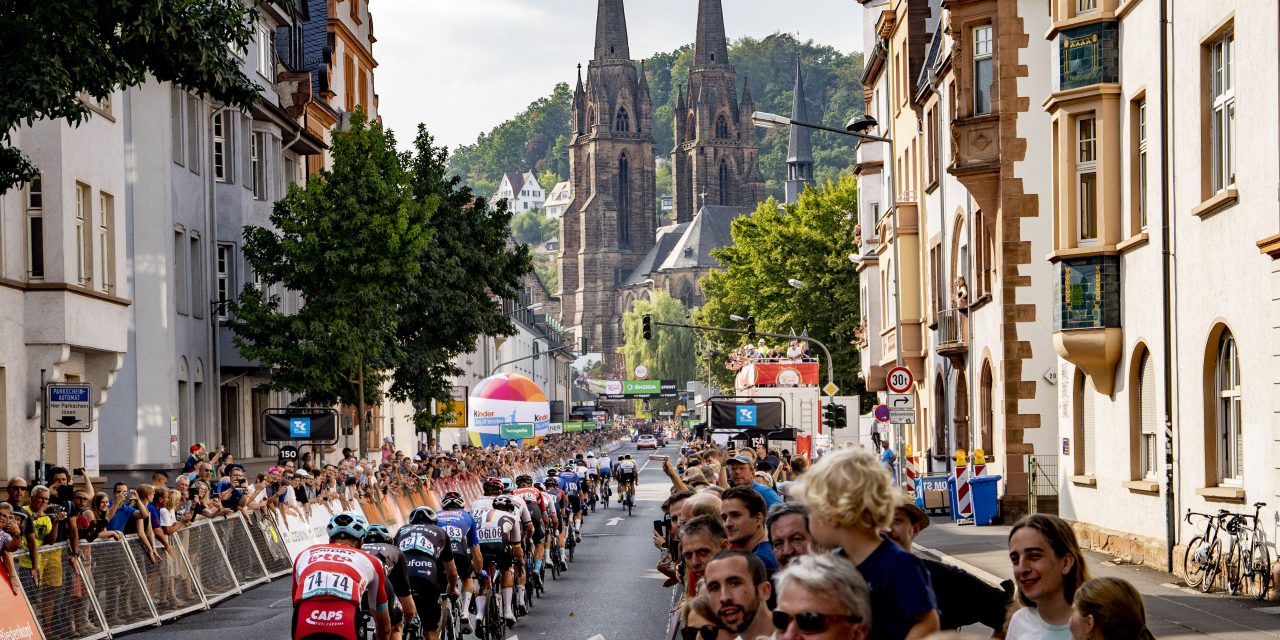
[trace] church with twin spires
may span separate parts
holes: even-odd
[[[655,140],[652,128],[654,109],[643,67],[631,59],[623,0],[598,0],[594,53],[584,77],[580,66],[573,99],[573,133],[569,151],[572,198],[560,222],[559,272],[561,324],[587,340],[590,350],[603,353],[608,363],[623,342],[622,317],[635,301],[648,298],[661,289],[691,308],[703,302],[698,280],[719,265],[710,251],[731,243],[731,220],[752,213],[765,198],[765,181],[759,169],[757,145],[751,117],[754,107],[749,88],[738,92],[736,69],[729,63],[722,0],[699,0],[693,64],[679,91],[674,122],[674,148],[670,150],[675,224],[660,227],[655,196]]]

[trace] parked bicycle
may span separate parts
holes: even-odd
[[[1270,586],[1271,558],[1266,535],[1261,523],[1260,511],[1267,503],[1254,503],[1254,514],[1238,514],[1222,509],[1215,515],[1196,513],[1189,510],[1184,518],[1190,525],[1193,516],[1205,518],[1205,529],[1203,534],[1195,536],[1188,545],[1184,557],[1184,572],[1187,585],[1207,593],[1211,591],[1217,579],[1221,575],[1223,588],[1233,596],[1242,592],[1259,600],[1264,599]],[[1225,532],[1226,553],[1223,553],[1224,539],[1219,532]]]
[[[1205,529],[1203,534],[1193,537],[1186,549],[1184,556],[1184,578],[1188,587],[1199,588],[1206,593],[1212,590],[1212,586],[1219,572],[1221,564],[1221,542],[1218,538],[1219,522],[1228,512],[1224,509],[1215,515],[1196,513],[1188,509],[1185,519],[1188,524],[1192,524],[1192,516],[1205,518]]]

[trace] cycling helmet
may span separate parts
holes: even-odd
[[[452,510],[460,510],[465,508],[465,501],[462,495],[456,491],[448,491],[441,501],[442,508]]]
[[[580,461],[584,460],[583,459],[583,454],[579,453],[575,455],[575,460]]]
[[[549,489],[553,487],[558,487],[559,478],[554,475],[550,475],[546,478],[545,483],[548,488]]]
[[[363,540],[369,530],[369,524],[363,516],[356,514],[339,513],[333,516],[330,520],[326,528],[328,536],[331,541],[339,537],[347,537],[359,541]]]
[[[382,524],[371,524],[363,540],[364,543],[383,543],[390,544],[393,538],[388,528]]]
[[[433,525],[437,524],[438,519],[435,511],[428,507],[417,507],[409,515],[408,521],[412,524],[426,524]]]
[[[587,458],[595,458],[595,456],[594,452],[588,452],[586,455]]]
[[[499,496],[493,500],[492,505],[494,509],[510,512],[515,511],[515,504],[513,500],[506,496]]]
[[[533,477],[528,474],[521,474],[515,478],[515,482],[517,486],[525,487],[529,486],[533,484]]]
[[[483,484],[483,491],[486,496],[496,495],[501,493],[503,489],[503,482],[499,479],[495,477],[488,477]]]
[[[503,493],[511,493],[515,487],[515,483],[509,478],[502,478],[501,481],[502,489]]]

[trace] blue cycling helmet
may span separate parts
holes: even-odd
[[[391,532],[384,524],[371,524],[363,540],[366,543],[383,543],[390,544],[393,539]]]
[[[369,523],[362,515],[356,514],[341,513],[333,516],[330,520],[326,528],[328,536],[331,541],[339,537],[347,537],[361,542],[369,531]]]
[[[501,479],[502,489],[503,493],[512,493],[515,487],[515,483],[509,478],[505,477]]]
[[[412,524],[422,524],[435,525],[439,521],[435,511],[428,507],[417,507],[409,514],[408,521]]]

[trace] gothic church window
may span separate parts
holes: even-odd
[[[615,130],[619,132],[630,132],[629,116],[625,108],[626,107],[620,107],[615,118]]]
[[[722,206],[729,206],[729,196],[730,184],[729,169],[727,161],[722,160],[719,169],[719,204]]]
[[[717,120],[716,124],[715,135],[716,139],[727,139],[729,136],[727,121],[724,115],[720,115]]]
[[[620,157],[618,167],[618,193],[617,197],[618,213],[618,242],[620,247],[629,247],[629,201],[630,189],[629,160],[625,154]]]

